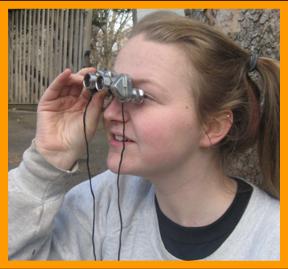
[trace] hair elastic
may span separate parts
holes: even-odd
[[[258,57],[256,53],[252,53],[250,56],[249,68],[248,72],[253,72],[256,68]]]

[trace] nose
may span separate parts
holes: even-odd
[[[105,120],[111,121],[122,122],[123,122],[122,107],[123,105],[124,118],[124,122],[127,122],[129,118],[129,117],[128,113],[127,113],[124,108],[126,106],[120,102],[115,98],[113,98],[113,99],[109,105],[106,108],[103,115]]]

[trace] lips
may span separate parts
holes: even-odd
[[[113,134],[112,137],[113,135],[113,139],[119,142],[124,142],[122,141],[127,142],[134,142],[125,136],[123,138],[123,135],[121,135]]]
[[[110,131],[109,136],[109,140],[110,144],[115,145],[113,146],[118,146],[123,144],[123,142],[128,143],[132,143],[136,142],[129,137],[125,135],[124,137],[123,134],[124,133],[118,132]]]

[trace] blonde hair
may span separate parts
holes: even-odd
[[[242,152],[257,143],[260,166],[263,176],[263,180],[260,186],[273,196],[279,197],[279,65],[276,60],[262,57],[258,58],[255,66],[258,76],[253,77],[249,71],[251,64],[251,55],[223,34],[209,26],[185,17],[179,16],[173,13],[160,11],[151,14],[143,18],[134,28],[131,33],[130,38],[143,33],[146,39],[157,42],[174,44],[184,52],[191,64],[198,72],[197,82],[191,80],[191,88],[197,105],[199,120],[204,123],[212,114],[231,109],[233,113],[233,124],[227,136],[219,143],[219,149],[223,162],[233,153]]]

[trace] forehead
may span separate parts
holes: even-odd
[[[135,80],[147,79],[150,78],[164,84],[171,84],[171,81],[177,79],[188,84],[188,73],[190,69],[184,53],[180,48],[173,44],[165,44],[148,40],[147,41],[143,35],[138,35],[129,40],[120,52],[117,57],[114,68],[117,73],[124,73],[130,75]]]

